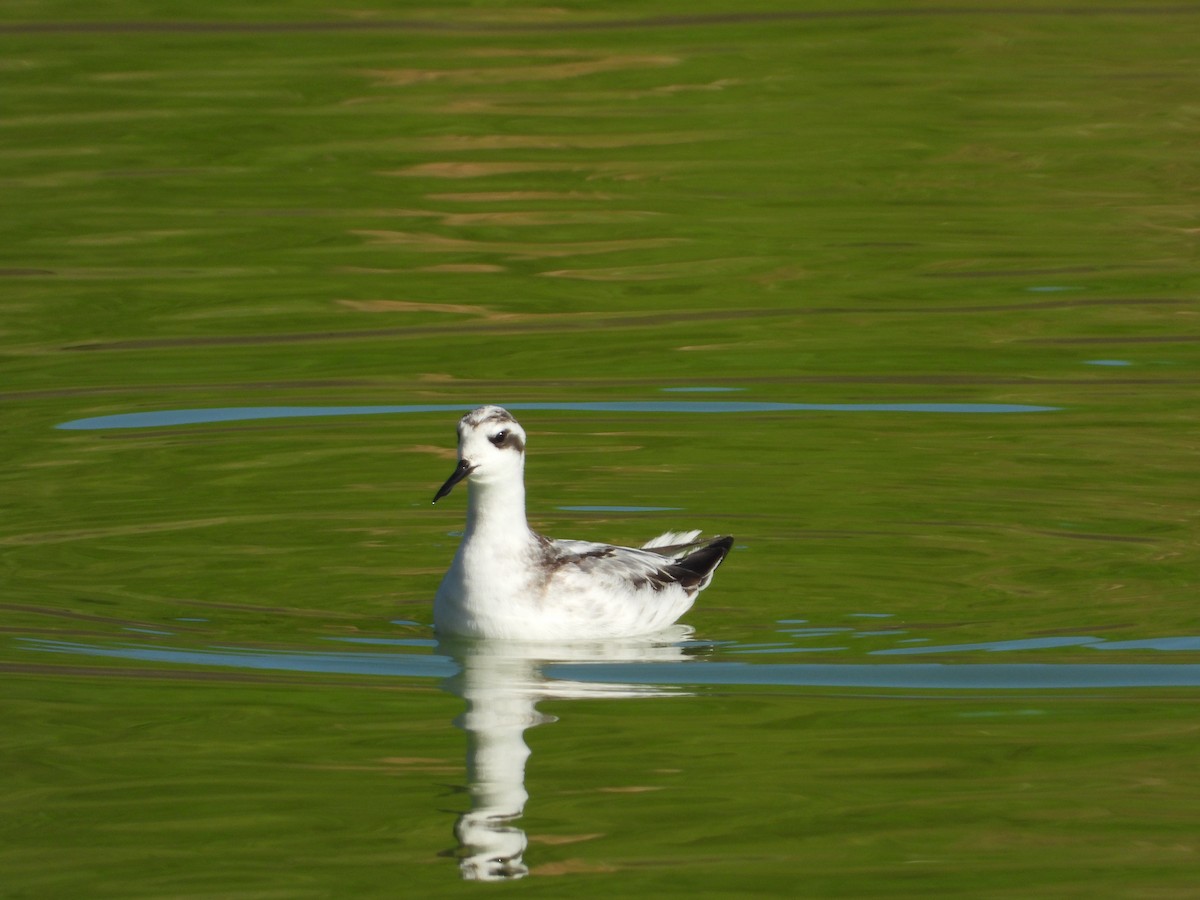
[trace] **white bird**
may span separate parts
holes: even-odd
[[[636,549],[586,541],[550,539],[531,530],[526,520],[524,473],[526,433],[507,410],[490,404],[473,410],[458,423],[458,467],[433,498],[435,504],[464,479],[470,484],[466,530],[452,563],[438,588],[434,603],[434,625],[439,634],[514,640],[590,640],[653,634],[672,624],[690,608],[732,546],[732,536],[697,541],[701,531],[667,532]]]

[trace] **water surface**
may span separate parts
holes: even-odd
[[[3,679],[4,889],[16,897],[454,897],[491,878],[541,896],[664,896],[961,897],[1188,896],[1194,892],[1200,793],[1194,774],[1197,689],[1195,423],[1199,339],[1195,255],[1195,8],[1064,5],[703,9],[663,0],[633,10],[444,5],[435,10],[333,12],[305,1],[278,15],[220,2],[181,17],[118,3],[91,10],[58,1],[0,13],[3,386],[0,675]],[[509,403],[527,429],[530,521],[548,534],[633,544],[681,527],[736,535],[735,549],[679,633],[610,646],[536,648],[438,643],[429,602],[463,528],[462,498],[432,508],[462,411],[484,401]]]

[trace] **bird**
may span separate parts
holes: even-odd
[[[524,473],[527,433],[507,409],[489,404],[466,413],[457,425],[458,459],[455,470],[435,494],[434,505],[464,480],[469,484],[466,526],[454,557],[437,590],[434,601],[434,629],[439,636],[526,641],[602,640],[650,635],[669,627],[690,609],[734,544],[731,535],[700,540],[701,531],[665,532],[639,548],[545,537],[529,527],[526,516]]]

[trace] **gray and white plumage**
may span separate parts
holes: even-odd
[[[517,640],[579,640],[652,634],[672,624],[690,608],[732,546],[731,536],[699,541],[700,531],[666,533],[637,548],[545,537],[528,528],[523,477],[526,433],[506,409],[485,405],[465,415],[458,425],[458,466],[434,498],[435,504],[461,480],[469,481],[467,525],[460,546],[437,591],[434,604],[435,629],[442,634]]]

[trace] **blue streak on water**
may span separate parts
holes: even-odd
[[[849,648],[833,646],[835,647],[812,647],[802,648],[796,647],[744,649],[736,649],[728,651],[732,654],[746,655],[765,654],[806,653],[843,652]]]
[[[610,680],[625,683],[687,685],[738,685],[977,690],[1076,689],[1159,687],[1200,687],[1200,664],[1136,665],[1046,664],[897,664],[881,665],[859,664],[776,664],[727,662],[700,664],[674,663],[634,663],[602,666],[584,663],[553,664],[545,669],[546,675],[569,680]]]
[[[1168,651],[1200,651],[1200,636],[1177,636],[1115,642],[1102,642],[1089,645],[1089,649],[1104,650],[1145,650]]]
[[[196,665],[294,672],[317,672],[329,674],[434,677],[450,677],[458,672],[458,666],[447,656],[358,652],[340,653],[305,651],[274,652],[233,648],[215,648],[204,650],[128,645],[99,646],[50,640],[22,639],[23,645],[29,650],[182,665]]]
[[[433,648],[437,646],[437,641],[433,639],[419,638],[392,638],[370,637],[326,637],[322,640],[344,643],[374,645],[412,647],[424,647]]]
[[[813,664],[714,662],[693,659],[681,662],[617,663],[565,662],[549,663],[543,670],[547,677],[578,681],[660,685],[732,685],[977,690],[1074,689],[1160,687],[1200,687],[1200,664]],[[212,666],[258,670],[394,677],[448,678],[460,671],[452,657],[437,654],[383,653],[331,653],[304,651],[274,652],[233,648],[198,650],[123,644],[97,645],[28,638],[19,642],[27,650],[170,664]]]
[[[774,402],[708,401],[614,401],[610,402],[538,402],[505,404],[510,411],[569,411],[592,412],[669,413],[849,412],[975,414],[1025,413],[1055,411],[1060,407],[1008,404],[970,403],[901,403],[823,404]],[[167,410],[109,415],[72,420],[55,426],[64,430],[85,430],[164,427],[221,422],[294,418],[468,411],[480,404],[419,404],[414,405],[356,406],[299,406],[233,407]]]
[[[822,627],[820,628],[788,629],[781,629],[779,630],[794,637],[803,638],[824,636],[854,631],[848,627]]]
[[[920,655],[938,653],[987,651],[998,652],[1045,649],[1104,643],[1099,638],[1083,636],[1071,637],[1047,637],[952,645],[941,645],[887,649],[871,651],[869,655]]]

